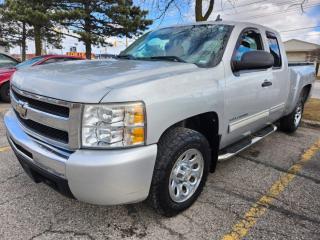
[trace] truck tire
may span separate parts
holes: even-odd
[[[8,103],[9,101],[10,103],[10,84],[11,83],[8,82],[4,83],[1,87],[0,92],[0,96],[2,100],[3,101]]]
[[[160,140],[158,144],[158,152],[148,199],[149,203],[159,214],[169,217],[173,216],[190,207],[196,200],[202,191],[208,175],[210,162],[210,147],[206,138],[201,134],[193,130],[181,127],[178,127],[168,130]]]
[[[296,131],[300,125],[302,118],[304,107],[304,98],[302,97],[300,97],[297,104],[293,111],[293,112],[288,115],[281,118],[280,121],[280,130],[284,131],[282,132],[292,133]]]

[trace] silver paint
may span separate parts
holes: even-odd
[[[89,61],[74,61],[40,66],[16,72],[12,79],[12,85],[26,94],[41,100],[61,104],[78,104],[79,107],[71,110],[73,118],[68,121],[74,143],[70,148],[76,151],[66,160],[58,161],[52,152],[46,151],[35,142],[34,137],[55,147],[56,143],[30,133],[32,137],[26,134],[28,130],[22,129],[12,112],[6,115],[5,122],[9,136],[37,156],[35,162],[45,168],[63,175],[67,178],[72,192],[79,199],[87,202],[107,205],[140,201],[147,197],[152,177],[157,151],[157,143],[164,132],[173,125],[187,118],[208,112],[215,112],[219,118],[219,133],[221,137],[220,149],[225,147],[260,129],[292,111],[296,105],[303,87],[314,82],[314,67],[308,66],[289,68],[283,45],[280,41],[282,60],[282,67],[278,69],[270,69],[263,71],[252,71],[244,72],[237,76],[233,74],[230,62],[239,35],[246,27],[252,27],[261,31],[264,48],[269,52],[265,31],[273,31],[280,40],[280,35],[275,31],[257,24],[233,22],[219,22],[219,24],[235,25],[221,61],[217,66],[210,68],[200,68],[195,65],[184,63],[156,61],[119,60]],[[128,101],[143,101],[146,106],[146,116],[148,124],[146,136],[146,146],[137,148],[120,150],[83,150],[79,144],[79,134],[81,123],[81,105],[87,103],[116,103]],[[43,123],[42,113],[36,112],[26,106],[33,119]],[[65,129],[64,123],[57,124],[57,119],[51,118],[47,123]],[[272,86],[263,89],[260,85],[266,80],[272,82]],[[246,114],[245,120],[235,118]],[[206,24],[216,24],[214,21]]]

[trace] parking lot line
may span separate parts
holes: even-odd
[[[247,235],[249,231],[256,223],[259,218],[264,215],[268,207],[276,197],[280,195],[295,177],[298,172],[302,169],[303,165],[311,159],[320,149],[320,140],[319,140],[303,154],[298,162],[290,167],[285,175],[282,176],[275,182],[273,184],[265,195],[260,198],[245,214],[242,220],[241,220],[232,227],[232,231],[222,237],[222,240],[238,240],[242,239]]]
[[[5,152],[9,150],[11,148],[8,146],[4,146],[6,147],[0,147],[0,152]]]

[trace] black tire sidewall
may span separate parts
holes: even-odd
[[[302,116],[298,125],[295,124],[295,118],[296,112],[300,105],[302,109],[302,113],[300,114],[303,114],[304,107],[303,103],[302,98],[300,98],[296,105],[296,107],[295,107],[293,112],[290,114],[289,125],[290,125],[289,128],[291,131],[289,132],[295,132],[299,127],[301,123],[302,119]]]
[[[173,216],[186,209],[191,206],[201,193],[206,181],[209,172],[210,156],[209,144],[208,144],[206,139],[199,133],[195,132],[198,136],[194,137],[192,141],[188,140],[186,142],[182,142],[177,146],[176,146],[174,151],[169,154],[169,158],[165,169],[165,173],[162,179],[161,179],[158,191],[159,204],[161,208],[165,210],[163,215],[169,216]],[[183,153],[190,149],[197,149],[202,155],[204,162],[204,168],[202,178],[200,183],[198,187],[194,193],[190,198],[183,202],[179,203],[173,201],[170,196],[169,189],[169,181],[171,172],[175,164],[178,159]],[[160,155],[158,161],[165,161]],[[159,153],[161,155],[161,148]]]
[[[284,117],[280,120],[280,129],[285,132],[289,133],[293,133],[298,129],[301,124],[302,120],[302,116],[298,125],[295,125],[295,115],[298,107],[301,106],[302,108],[302,113],[301,113],[303,116],[304,108],[304,102],[302,97],[300,97],[293,111],[288,115]]]
[[[10,102],[10,84],[11,83],[7,82],[3,84],[0,90],[1,100],[5,102]]]

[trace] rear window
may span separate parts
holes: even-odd
[[[273,67],[276,68],[281,68],[282,64],[280,49],[279,45],[278,40],[274,34],[272,33],[267,33],[267,36],[270,53],[271,53],[274,59],[274,63]]]

